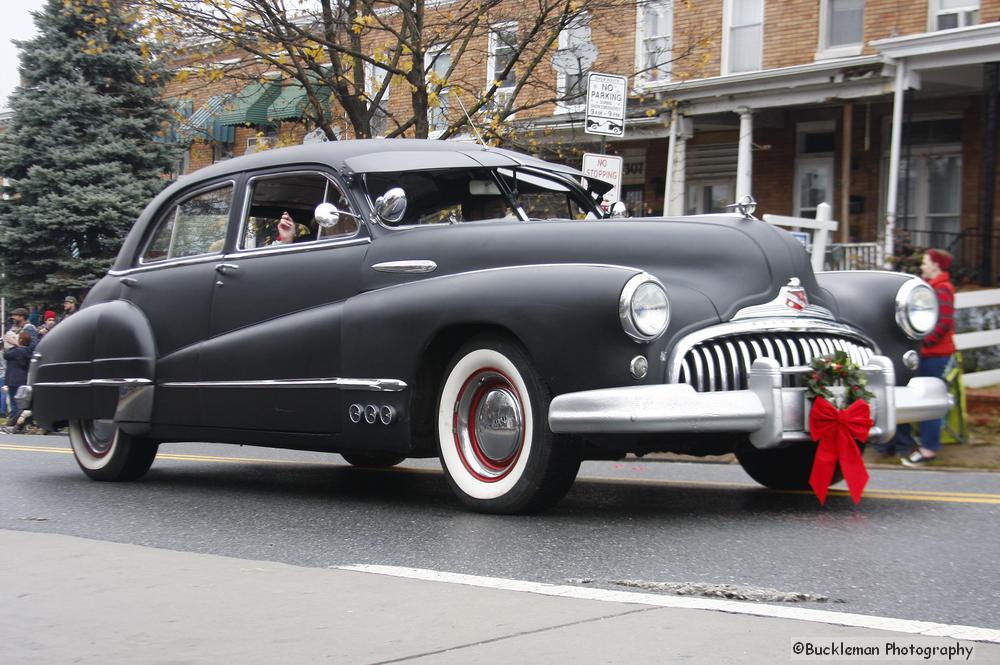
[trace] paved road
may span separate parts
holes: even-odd
[[[483,516],[464,511],[452,497],[434,461],[414,461],[399,469],[374,473],[346,467],[339,457],[286,451],[191,444],[168,444],[146,479],[134,484],[94,484],[78,471],[63,437],[1,437],[0,442],[0,529],[58,533],[106,541],[315,567],[378,564],[621,590],[620,582],[649,583],[731,584],[824,596],[830,601],[798,603],[803,607],[992,628],[1000,627],[1000,602],[996,554],[1000,549],[1000,474],[876,470],[860,508],[840,494],[820,508],[811,495],[773,492],[757,488],[736,466],[655,462],[588,463],[570,494],[551,513],[529,517]]]

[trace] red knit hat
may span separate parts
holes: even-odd
[[[952,257],[950,253],[944,250],[934,249],[930,249],[927,251],[932,261],[934,261],[943,272],[948,272],[952,263]]]
[[[56,319],[57,317],[54,311],[50,310],[46,310],[44,314],[43,321],[46,321],[50,319]]]

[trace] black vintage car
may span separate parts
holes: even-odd
[[[60,324],[38,346],[21,400],[47,429],[68,424],[73,451],[84,473],[97,480],[133,480],[146,473],[161,442],[198,440],[335,452],[354,465],[388,467],[408,457],[439,456],[449,483],[462,502],[477,510],[506,513],[542,510],[569,490],[581,461],[668,450],[701,455],[734,451],[750,476],[770,487],[806,487],[814,447],[807,430],[807,402],[798,377],[812,358],[842,349],[865,368],[875,395],[873,441],[892,436],[897,423],[942,415],[950,402],[941,380],[912,378],[918,340],[935,326],[938,310],[933,292],[918,278],[889,272],[813,273],[802,245],[786,233],[743,213],[670,219],[610,219],[597,204],[609,186],[565,167],[500,149],[439,141],[375,140],[340,142],[274,150],[213,165],[170,186],[147,207],[126,239],[111,272],[92,289],[80,312]],[[286,212],[298,231],[279,243],[278,224]]]

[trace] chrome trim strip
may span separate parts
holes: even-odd
[[[430,273],[437,269],[436,262],[429,260],[401,260],[399,261],[394,261],[378,263],[371,266],[373,270],[385,273],[420,274]]]
[[[144,378],[119,378],[115,379],[96,379],[76,381],[56,382],[39,382],[31,384],[36,387],[80,387],[89,386],[112,387],[138,387],[152,385],[152,380]]]
[[[790,317],[768,319],[753,319],[723,323],[696,331],[680,339],[675,345],[668,358],[666,378],[668,383],[677,383],[680,371],[679,364],[689,351],[700,343],[716,338],[745,334],[814,333],[848,337],[859,341],[872,349],[875,356],[881,354],[878,345],[866,335],[855,329],[843,324],[821,320]],[[814,356],[822,354],[817,346],[813,346],[815,340],[809,339],[809,343]],[[745,358],[747,354],[743,340],[737,340]],[[750,338],[749,342],[752,346],[756,340]],[[759,350],[754,358],[761,356]],[[797,338],[798,342],[803,343],[802,338]],[[689,381],[698,377],[689,377]]]
[[[167,388],[186,388],[190,387],[203,388],[336,388],[344,390],[357,390],[375,392],[397,392],[405,390],[408,386],[405,382],[394,379],[355,379],[333,378],[317,378],[311,379],[247,380],[243,381],[188,381],[165,382],[156,385]]]

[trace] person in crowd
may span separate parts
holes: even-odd
[[[934,288],[939,304],[939,319],[937,325],[922,342],[918,372],[918,376],[943,378],[955,351],[954,337],[955,325],[954,289],[949,272],[952,262],[951,253],[941,249],[930,249],[924,254],[921,265],[921,275]],[[884,455],[898,454],[903,465],[912,468],[925,466],[936,458],[940,450],[942,419],[937,419],[919,423],[920,441],[919,448],[913,437],[910,423],[900,424],[893,440],[878,447],[878,451]]]
[[[39,338],[43,337],[55,327],[58,321],[55,312],[51,310],[46,310],[43,318],[44,322],[42,326],[38,330]]]
[[[8,414],[8,401],[5,387],[6,361],[1,350],[0,352],[0,417],[6,417]]]
[[[31,350],[37,344],[38,334],[37,328],[28,321],[28,311],[23,308],[14,308],[10,313],[13,324],[4,337],[4,346],[5,350],[16,345],[17,335],[21,332],[27,332],[31,338]]]
[[[63,310],[64,318],[69,316],[75,313],[78,309],[79,304],[77,298],[71,295],[65,297],[63,304]]]
[[[23,420],[20,424],[18,418],[21,412],[14,399],[18,388],[27,383],[28,372],[33,348],[33,337],[28,331],[22,330],[17,334],[16,343],[12,348],[4,351],[3,355],[7,363],[4,385],[10,402],[10,413],[7,424],[12,427],[14,431],[22,431],[24,424]]]
[[[37,327],[41,325],[41,305],[35,304],[30,306],[30,307],[27,319],[33,326]]]

